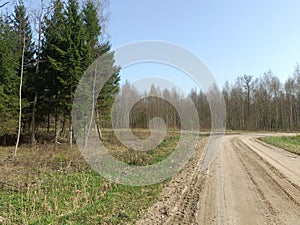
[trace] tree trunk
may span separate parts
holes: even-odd
[[[31,134],[31,143],[33,146],[36,145],[36,134],[35,136],[36,126],[35,117],[37,102],[38,94],[36,90],[35,93],[32,109],[32,113],[31,128],[32,129]]]
[[[60,125],[59,116],[57,115],[55,115],[55,145],[56,147],[58,143],[59,145],[58,137],[59,139],[60,130],[59,123]]]
[[[51,132],[50,131],[50,113],[48,113],[47,118],[47,133]]]
[[[96,110],[96,116],[98,123],[96,121],[95,125],[95,129],[97,130],[100,140],[103,140],[101,129],[99,128],[100,124],[99,117],[100,119],[99,114],[99,113],[97,109]]]
[[[24,64],[24,60],[26,39],[25,34],[22,35],[24,35],[23,39],[22,54],[21,61],[21,65],[20,70],[21,68],[20,74],[20,78],[19,95],[19,115],[18,128],[18,132],[16,144],[14,153],[14,157],[18,156],[17,155],[17,152],[20,140],[21,130],[22,112],[22,90],[23,82]]]
[[[70,116],[69,127],[69,138],[70,148],[74,147],[73,146],[73,133],[72,120]]]
[[[39,14],[38,16],[37,14],[38,24],[38,34],[37,53],[37,61],[35,75],[36,73],[35,82],[35,90],[34,99],[32,107],[32,122],[31,126],[32,130],[31,137],[31,141],[32,145],[35,145],[36,143],[35,131],[36,127],[36,121],[35,117],[37,108],[38,94],[36,82],[38,79],[39,70],[40,60],[41,43],[42,33],[42,26],[43,8],[43,0],[41,0],[41,10]]]
[[[93,78],[92,96],[92,103],[91,112],[91,116],[87,130],[85,133],[86,134],[85,137],[85,141],[84,148],[88,147],[87,146],[89,136],[91,127],[92,127],[92,124],[94,120],[94,116],[96,100],[95,96],[96,84],[97,67],[97,63],[96,65]],[[102,138],[101,132],[101,130],[99,136],[100,137]]]

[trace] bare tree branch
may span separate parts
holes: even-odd
[[[0,9],[1,8],[8,4],[10,2],[5,2],[4,4],[0,5]]]

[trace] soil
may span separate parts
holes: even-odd
[[[256,139],[261,136],[280,135],[287,135],[285,134],[266,134],[248,133],[246,134],[225,135],[224,137],[221,149],[217,157],[206,171],[202,172],[199,169],[206,140],[208,139],[202,138],[195,152],[191,161],[180,173],[173,177],[171,181],[167,183],[157,203],[153,205],[141,220],[136,224],[246,224],[291,224],[295,225],[300,224],[300,156],[266,144]]]

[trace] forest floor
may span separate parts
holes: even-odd
[[[70,149],[67,144],[56,145],[49,143],[33,147],[25,145],[20,146],[17,158],[13,158],[14,147],[0,147],[0,224],[105,224],[133,224],[152,205],[156,202],[164,184],[158,184],[142,187],[134,187],[113,183],[99,175],[87,164],[76,146]],[[127,163],[144,165],[154,163],[163,159],[176,147],[179,137],[177,133],[168,133],[162,143],[150,154],[134,154],[119,143],[112,132],[108,131],[103,133],[105,143],[113,156]],[[141,138],[149,137],[149,132],[136,130],[135,134]]]
[[[237,135],[226,135],[223,140],[222,148],[218,156],[211,165],[209,169],[203,173],[198,168],[203,149],[200,142],[198,151],[195,151],[194,160],[179,174],[174,177],[163,190],[158,200],[148,211],[148,212],[137,224],[300,224],[300,156],[262,142],[258,138],[269,136],[292,136],[296,134],[245,133]]]

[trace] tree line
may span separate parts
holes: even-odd
[[[100,40],[105,25],[104,2],[95,0],[85,0],[81,6],[77,0],[53,0],[47,5],[41,0],[39,7],[29,14],[22,0],[15,5],[12,13],[1,14],[0,21],[0,143],[5,145],[16,141],[18,132],[24,134],[30,134],[30,143],[36,144],[36,133],[37,129],[47,132],[55,133],[54,142],[58,142],[59,137],[69,137],[72,145],[72,126],[71,115],[73,98],[78,83],[85,71],[100,55],[110,52],[110,42]],[[112,103],[112,96],[118,91],[119,81],[119,71],[117,70],[100,94],[97,103],[97,107],[101,112],[101,118],[105,120],[105,113]]]
[[[297,65],[291,77],[290,77],[283,83],[270,70],[257,78],[250,75],[244,75],[237,78],[234,84],[230,85],[227,81],[222,90],[226,104],[227,110],[227,128],[235,130],[255,130],[278,131],[296,131],[300,129],[300,66]]]
[[[142,99],[135,104],[130,113],[129,119],[132,127],[136,127],[147,128],[149,120],[154,117],[159,116],[164,120],[169,128],[181,129],[180,117],[173,106],[170,102],[175,102],[179,102],[183,108],[192,101],[197,110],[201,129],[206,130],[211,130],[211,108],[207,98],[217,98],[217,103],[220,96],[224,99],[227,114],[226,117],[226,128],[229,130],[270,131],[296,131],[300,130],[300,65],[297,65],[292,76],[283,83],[270,70],[257,78],[252,75],[244,75],[237,77],[233,83],[225,82],[223,88],[219,89],[215,86],[210,88],[206,93],[201,90],[192,89],[189,94],[185,96],[175,89],[169,90],[170,89],[161,90],[153,85],[150,91],[142,93],[135,87],[127,82],[121,89],[121,93],[126,92],[124,102],[129,99]],[[169,102],[165,99],[172,99]],[[126,108],[124,104],[123,111]]]

